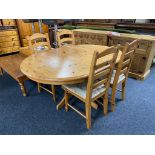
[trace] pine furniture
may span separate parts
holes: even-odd
[[[61,47],[62,45],[69,44],[75,44],[74,36],[73,31],[65,29],[60,29],[56,32],[57,44],[58,42],[58,47]]]
[[[16,54],[7,56],[0,57],[0,67],[1,71],[3,70],[8,73],[11,77],[17,81],[21,89],[23,96],[26,96],[27,95],[25,85],[24,87],[24,82],[29,79],[20,71],[20,65],[22,62],[27,56],[19,53],[20,54]]]
[[[108,48],[107,46],[91,45],[67,45],[60,48],[50,50],[47,52],[41,52],[35,53],[27,58],[23,61],[20,67],[23,74],[24,74],[30,79],[39,83],[57,85],[72,84],[79,83],[85,81],[88,77],[94,51],[102,52]],[[65,103],[63,98],[59,104],[57,105],[57,109],[59,109],[64,106]],[[121,55],[121,51],[120,50],[116,61],[118,64]],[[104,59],[107,60],[111,58],[106,56]]]
[[[47,50],[51,50],[51,47],[48,35],[46,32],[46,34],[36,33],[31,36],[28,36],[26,37],[28,41],[29,46],[29,50],[34,53],[37,52],[41,52],[39,51],[46,52]],[[56,96],[55,89],[54,85],[51,85],[51,91],[43,86],[42,85],[41,83],[37,83],[38,85],[38,92],[41,92],[41,88],[42,89],[48,92],[53,95],[53,100],[56,101]]]
[[[28,46],[28,40],[27,42],[26,36],[31,36],[32,34],[32,24],[30,23],[24,23],[22,19],[17,19],[16,21],[18,29],[21,42],[22,47],[24,47]],[[44,24],[42,24],[43,26],[42,25],[43,33],[48,33],[48,26]],[[36,21],[36,23],[34,23],[35,31],[37,33],[39,33],[39,25]]]
[[[120,85],[121,83],[122,90],[118,90],[121,91],[122,95],[122,100],[124,100],[125,96],[125,89],[127,80],[130,67],[136,50],[138,46],[139,40],[136,40],[130,43],[126,43],[124,49],[122,51],[122,55],[121,55],[119,63],[117,65],[113,71],[112,77],[110,82],[110,86],[112,89],[111,97],[111,101],[112,111],[114,111],[115,107],[115,97],[118,85]]]
[[[67,112],[69,107],[86,119],[86,125],[88,129],[91,127],[91,103],[94,103],[98,98],[103,97],[103,103],[104,114],[107,114],[108,102],[108,91],[109,89],[112,72],[116,62],[116,60],[118,53],[118,49],[115,47],[111,47],[101,52],[97,52],[95,51],[93,55],[92,62],[90,68],[89,76],[88,77],[88,81],[82,82],[84,83],[69,85],[63,85],[63,87],[65,91],[65,107]],[[69,103],[69,96],[70,94],[76,97],[85,103],[85,112],[83,113],[70,104]],[[106,57],[107,56],[111,56],[111,59],[103,61],[102,59]]]
[[[130,43],[136,39],[140,39],[139,45],[135,53],[129,72],[129,77],[132,77],[137,79],[144,80],[149,74],[152,61],[155,54],[155,37],[153,36],[148,35],[130,34],[124,33],[120,33],[120,36],[113,36],[115,35],[109,36],[109,31],[104,31],[85,29],[76,29],[74,30],[73,30],[75,38],[75,44],[79,45],[80,44],[88,44],[103,45],[114,46],[118,44],[122,45],[122,49],[124,45],[125,47],[125,43],[128,42]]]

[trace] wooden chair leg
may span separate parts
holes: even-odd
[[[126,83],[125,80],[122,84],[122,100],[126,99],[125,98],[125,89]]]
[[[55,86],[53,85],[51,85],[51,89],[53,94],[53,99],[55,103],[56,101],[56,97]]]
[[[116,87],[114,85],[112,89],[111,103],[111,109],[113,113],[115,110],[115,101],[116,91]]]
[[[107,115],[108,111],[108,93],[106,93],[103,98],[103,114],[106,115]]]
[[[23,82],[19,82],[19,83],[23,96],[27,96],[26,89]]]
[[[86,125],[88,129],[91,128],[91,103],[87,102],[85,103],[86,117]]]
[[[39,94],[41,92],[41,88],[40,85],[42,84],[38,83],[37,84]]]
[[[68,101],[69,95],[68,97],[68,93],[65,89],[65,109],[67,113],[68,109],[68,103],[69,105]]]

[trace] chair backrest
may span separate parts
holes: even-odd
[[[26,37],[28,41],[29,47],[33,52],[33,50],[37,51],[38,49],[38,51],[41,50],[46,50],[46,49],[50,50],[51,48],[50,42],[47,32],[46,34],[36,33],[31,36],[28,36]]]
[[[116,60],[118,53],[118,48],[116,47],[111,47],[107,49],[99,53],[100,52],[94,52],[93,58],[92,60],[92,64],[90,70],[89,79],[88,77],[87,91],[87,95],[86,95],[88,100],[90,100],[92,95],[93,90],[99,88],[100,86],[104,86],[106,89],[106,91],[108,91],[110,83],[112,73],[114,66],[116,62]],[[99,96],[95,97],[98,98],[98,97]],[[101,95],[100,93],[99,95]]]
[[[135,50],[136,50],[138,46],[139,40],[137,39],[130,43],[126,43],[124,49],[122,50],[122,54],[119,62],[116,68],[116,71],[114,79],[114,84],[116,84],[117,86],[118,80],[120,75],[123,74],[125,75],[125,80],[127,79],[130,67],[134,56]]]
[[[56,34],[57,38],[58,46],[60,47],[64,45],[65,44],[75,44],[74,35],[72,30],[63,29],[59,29]]]

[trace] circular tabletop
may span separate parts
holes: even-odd
[[[77,83],[84,80],[88,77],[94,51],[96,51],[100,52],[110,47],[106,46],[96,45],[66,45],[59,48],[46,51],[40,52],[35,53],[28,57],[24,60],[23,61],[20,67],[22,72],[29,78],[34,81],[45,84],[52,84],[56,85],[67,84],[72,84]],[[117,62],[119,61],[121,54],[119,51]],[[107,61],[108,57],[107,58],[105,57]]]

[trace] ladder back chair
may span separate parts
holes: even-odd
[[[50,50],[52,49],[51,47],[49,38],[47,32],[46,34],[36,33],[31,36],[27,36],[27,38],[30,50],[35,51],[33,52],[42,51]],[[53,85],[51,85],[51,90],[48,89],[44,87],[39,83],[37,83],[38,85],[38,92],[41,92],[41,88],[42,89],[52,94],[53,96],[53,100],[56,101],[56,99],[55,86]]]
[[[27,40],[28,40],[29,47],[32,51],[36,51],[49,50],[51,49],[50,41],[47,32],[46,34],[36,33],[31,36],[27,36]]]
[[[136,49],[138,45],[139,40],[134,40],[134,41],[130,43],[126,43],[124,48],[123,49],[121,57],[119,62],[116,67],[116,68],[113,72],[112,77],[110,82],[110,86],[112,89],[111,99],[110,103],[111,101],[112,111],[116,110],[115,109],[115,98],[116,92],[117,90],[121,92],[122,94],[121,93],[122,97],[122,100],[124,100],[125,96],[125,91],[126,83],[128,76],[129,71],[134,55]],[[117,86],[120,84],[122,84],[122,90],[117,89]]]
[[[73,44],[74,46],[75,42],[74,35],[72,30],[63,29],[59,29],[56,34],[57,38],[58,47],[60,47],[66,44]]]
[[[65,108],[67,112],[69,107],[78,113],[86,119],[86,125],[88,129],[91,127],[91,107],[94,107],[96,103],[95,102],[98,98],[103,97],[103,105],[102,103],[103,108],[103,112],[106,116],[108,109],[108,90],[110,86],[110,81],[112,73],[113,68],[115,64],[118,53],[118,49],[115,47],[111,47],[109,48],[99,53],[100,52],[94,52],[94,53],[91,66],[90,69],[89,76],[87,82],[79,83],[81,84],[65,85],[63,86],[65,93]],[[76,108],[71,105],[68,101],[69,95],[72,95],[76,97],[85,103],[85,112],[81,112]]]

